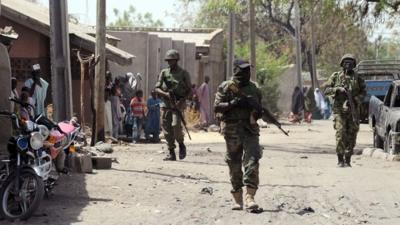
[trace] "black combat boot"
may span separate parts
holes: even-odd
[[[342,154],[337,154],[338,158],[338,165],[337,163],[338,167],[344,167],[345,165],[344,159]]]
[[[167,161],[176,161],[176,156],[175,151],[174,149],[170,149],[169,151],[169,155],[165,158],[162,160]]]
[[[181,160],[185,158],[186,156],[186,147],[183,142],[181,143],[179,143],[179,159]]]
[[[346,154],[345,157],[345,166],[350,167],[351,167],[351,155],[350,154]]]

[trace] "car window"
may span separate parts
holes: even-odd
[[[367,75],[363,75],[363,79],[366,80],[394,80],[394,76],[393,74],[381,75],[377,75],[367,74],[369,75],[365,74]]]
[[[385,97],[384,101],[384,105],[389,107],[391,102],[391,99],[393,90],[393,86],[392,84],[389,88],[389,89],[386,96]]]
[[[395,95],[395,100],[393,106],[394,107],[400,107],[400,94],[399,96],[400,93],[397,93],[396,97]]]

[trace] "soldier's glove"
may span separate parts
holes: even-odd
[[[345,93],[346,91],[346,89],[342,87],[336,87],[335,90],[336,93]]]
[[[253,109],[259,114],[261,115],[262,114],[262,110],[263,110],[261,105],[257,99],[255,97],[251,96],[247,96],[246,99],[247,102],[249,107]]]
[[[248,104],[245,98],[235,98],[229,102],[229,105],[232,107],[248,107]]]

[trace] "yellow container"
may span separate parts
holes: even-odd
[[[69,152],[71,153],[75,153],[76,151],[76,149],[74,145],[70,145],[69,148]]]

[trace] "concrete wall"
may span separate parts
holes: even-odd
[[[114,76],[126,74],[127,72],[131,72],[135,74],[140,73],[143,79],[138,88],[143,89],[146,83],[146,77],[148,65],[147,64],[148,48],[149,36],[147,33],[139,32],[121,32],[115,31],[117,32],[108,32],[112,35],[116,37],[121,39],[117,47],[123,50],[136,56],[131,65],[127,66],[121,66],[114,63],[110,62],[110,70]]]
[[[168,67],[168,65],[166,61],[164,60],[165,58],[166,52],[170,49],[172,49],[172,39],[170,38],[160,38],[161,43],[160,54],[160,72],[163,69]]]
[[[191,81],[192,83],[196,83],[197,77],[198,77],[196,73],[195,74],[196,55],[196,47],[194,43],[185,43],[184,46],[185,64],[185,68],[189,73],[191,77]]]
[[[282,74],[279,81],[280,86],[279,84],[280,97],[278,101],[278,108],[281,112],[285,114],[291,112],[292,94],[297,83],[296,74],[296,70],[295,65],[289,65]]]
[[[0,110],[10,111],[10,103],[8,99],[11,93],[11,71],[10,62],[7,50],[4,45],[0,44],[0,86],[2,93],[0,96]],[[7,152],[6,150],[7,142],[11,135],[11,123],[9,118],[1,116],[0,118],[0,122],[2,129],[0,129],[0,157],[4,156]]]
[[[147,90],[144,92],[147,93],[146,98],[151,95],[150,94],[152,90],[153,90],[158,79],[158,76],[160,72],[160,60],[158,59],[163,58],[160,54],[161,45],[161,41],[158,37],[157,35],[149,35],[149,42],[148,63],[148,72],[146,77],[147,85]]]
[[[142,88],[145,92],[145,96],[148,96],[150,91],[153,89],[158,77],[160,70],[165,68],[169,65],[164,61],[165,53],[172,48],[177,50],[180,54],[181,60],[177,63],[182,67],[188,71],[191,76],[192,84],[196,84],[197,88],[204,82],[204,76],[210,76],[210,104],[212,105],[214,101],[215,93],[219,84],[225,80],[225,65],[223,55],[223,33],[217,34],[210,42],[210,47],[197,46],[193,43],[189,43],[179,40],[173,40],[170,38],[160,38],[154,35],[149,35],[143,32],[127,31],[111,31],[108,33],[121,39],[118,47],[136,56],[131,66],[121,67],[110,62],[110,70],[115,75],[120,75],[129,71],[135,73],[139,72],[143,75]],[[205,53],[201,63],[199,59],[196,59],[196,55],[199,51]],[[213,115],[211,110],[211,115]]]
[[[29,28],[19,24],[4,17],[0,17],[0,27],[2,28],[6,26],[12,26],[19,35],[18,40],[14,41],[12,48],[10,52],[10,58],[32,58],[49,57],[50,54],[49,49],[49,38]]]
[[[218,35],[214,36],[214,38],[210,41],[210,45],[208,59],[208,63],[205,63],[204,68],[204,76],[210,76],[210,92],[211,90],[210,98],[211,106],[214,104],[215,94],[217,91],[218,87],[225,79],[225,65],[223,55],[223,33],[219,33]],[[213,111],[211,107],[210,115],[214,115]]]
[[[172,43],[172,48],[178,51],[180,55],[180,59],[177,64],[183,68],[185,68],[185,61],[186,63],[185,56],[185,45],[183,41],[175,40],[173,40]]]

